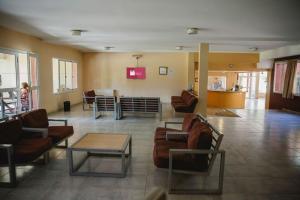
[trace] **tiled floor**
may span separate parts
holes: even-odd
[[[209,121],[225,134],[222,146],[226,151],[226,159],[224,189],[223,195],[218,196],[198,196],[170,195],[169,199],[178,200],[182,199],[221,200],[296,200],[300,200],[300,116],[276,111],[252,110],[236,110],[240,118],[226,117],[210,117]],[[81,106],[77,106],[69,113],[55,113],[50,117],[67,118],[74,127],[75,133],[71,139],[71,143],[75,141],[86,132],[123,132],[132,134],[133,140],[133,159],[126,178],[75,177],[69,177],[65,154],[64,150],[55,150],[51,152],[51,161],[47,166],[27,167],[19,168],[18,172],[21,180],[17,188],[13,189],[0,188],[0,199],[21,199],[25,200],[46,199],[73,199],[143,199],[144,195],[154,187],[166,187],[167,171],[155,168],[152,161],[153,135],[155,128],[163,123],[152,116],[145,117],[127,116],[124,120],[115,121],[109,115],[94,121],[91,111],[81,111]],[[178,184],[185,185],[192,182],[196,186],[195,177],[177,177]],[[165,105],[163,120],[169,120],[173,117],[169,107]],[[2,169],[1,173],[2,179],[6,177],[6,171]],[[216,177],[212,177],[206,184],[212,184]],[[179,116],[174,120],[180,120]],[[93,163],[98,161],[90,161]]]

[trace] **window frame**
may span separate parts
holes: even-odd
[[[275,62],[274,65],[274,72],[273,87],[273,91],[271,91],[275,94],[282,94],[283,92],[285,77],[285,76],[284,74],[282,86],[282,90],[281,92],[277,91],[275,91],[276,79],[276,64],[282,64],[286,65],[289,63],[286,61],[277,61],[279,62]],[[287,65],[286,67],[285,73],[286,75]]]
[[[75,92],[78,90],[78,62],[75,60],[67,59],[63,58],[53,57],[52,60],[52,90],[53,94],[57,95],[65,93],[70,93]],[[71,63],[72,73],[71,72],[72,76],[71,80],[72,84],[72,88],[71,89],[67,89],[66,86],[67,80],[66,76],[65,76],[64,81],[64,87],[61,91],[60,88],[61,83],[60,80],[60,75],[61,77],[60,70],[60,65],[59,63],[62,62],[60,61],[65,62],[64,69],[65,75],[66,75],[66,70],[67,62],[69,62]],[[54,80],[54,75],[53,71],[54,65],[54,60],[56,59],[58,63],[58,85],[59,86],[57,91],[55,93],[54,90],[53,86]],[[76,72],[77,70],[76,77],[77,82],[76,85],[77,87],[75,88],[73,88],[73,66],[74,62],[76,65]]]
[[[297,73],[296,74],[298,66],[300,69],[300,60],[297,60],[296,71],[295,72],[295,76],[293,78],[293,91],[292,92],[294,96],[300,97],[300,91],[299,93],[295,93],[294,90],[296,81],[296,77]]]

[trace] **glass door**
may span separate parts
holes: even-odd
[[[257,73],[255,72],[251,72],[253,73],[239,73],[238,76],[238,82],[241,87],[242,91],[246,92],[246,98],[255,98],[257,97],[256,93],[257,95]]]
[[[0,49],[0,119],[8,116],[16,114],[20,112],[31,110],[39,107],[39,93],[38,70],[38,60],[36,55],[30,53],[14,51],[10,50]]]
[[[17,55],[12,52],[4,50],[1,50],[0,53],[0,107],[0,118],[3,118],[8,115],[17,113],[18,103],[18,93],[17,84],[18,80],[17,76],[18,72],[17,61]]]
[[[30,109],[35,109],[39,108],[39,89],[38,70],[38,60],[36,55],[34,54],[30,54],[28,55],[29,59],[29,64],[28,62],[29,70],[29,77],[30,95]]]

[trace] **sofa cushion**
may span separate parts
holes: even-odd
[[[153,153],[154,165],[160,168],[168,168],[169,166],[169,150],[172,149],[186,149],[187,147],[185,142],[165,141],[160,141],[159,143],[154,146]],[[207,169],[208,165],[207,164],[207,159],[202,156],[202,158],[198,159],[199,158],[189,154],[174,154],[173,157],[173,169],[188,170],[202,171]]]
[[[183,131],[187,131],[187,132],[191,130],[189,129],[191,129],[194,122],[197,118],[197,115],[192,113],[186,113],[184,116],[183,124],[182,125],[182,129]]]
[[[52,141],[51,138],[34,138],[32,139],[22,139],[18,141],[19,142],[14,145],[14,152],[15,162],[16,164],[20,164],[30,162],[35,160],[45,152],[51,149],[52,145]],[[7,153],[3,151],[0,151],[0,164],[7,164],[8,162],[7,157]]]
[[[186,142],[165,141],[160,141],[160,142],[154,145],[153,153],[153,157],[154,163],[157,167],[162,168],[168,168],[169,164],[169,149],[187,149]],[[177,156],[177,160],[182,160],[185,158],[182,156]]]
[[[21,136],[22,132],[22,128],[21,121],[19,120],[11,120],[9,121],[0,123],[0,144],[13,144],[17,143],[17,142]]]
[[[25,113],[20,117],[22,121],[22,123],[24,127],[39,128],[46,128],[49,126],[47,113],[45,109],[39,109],[35,110]]]
[[[193,126],[189,134],[187,145],[189,149],[210,149],[212,142],[212,131],[210,127],[205,123],[204,122],[196,121]]]
[[[53,142],[53,143],[57,143],[69,137],[74,134],[73,126],[49,126],[48,129],[48,136],[52,138]]]
[[[33,139],[24,139],[19,141],[17,145],[16,143],[15,150],[15,155],[16,163],[22,163],[32,161],[39,157],[41,155],[48,150],[50,150],[52,146],[52,142],[51,138],[35,138]]]

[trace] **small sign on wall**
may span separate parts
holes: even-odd
[[[168,67],[162,66],[160,66],[159,69],[159,75],[168,75]]]

